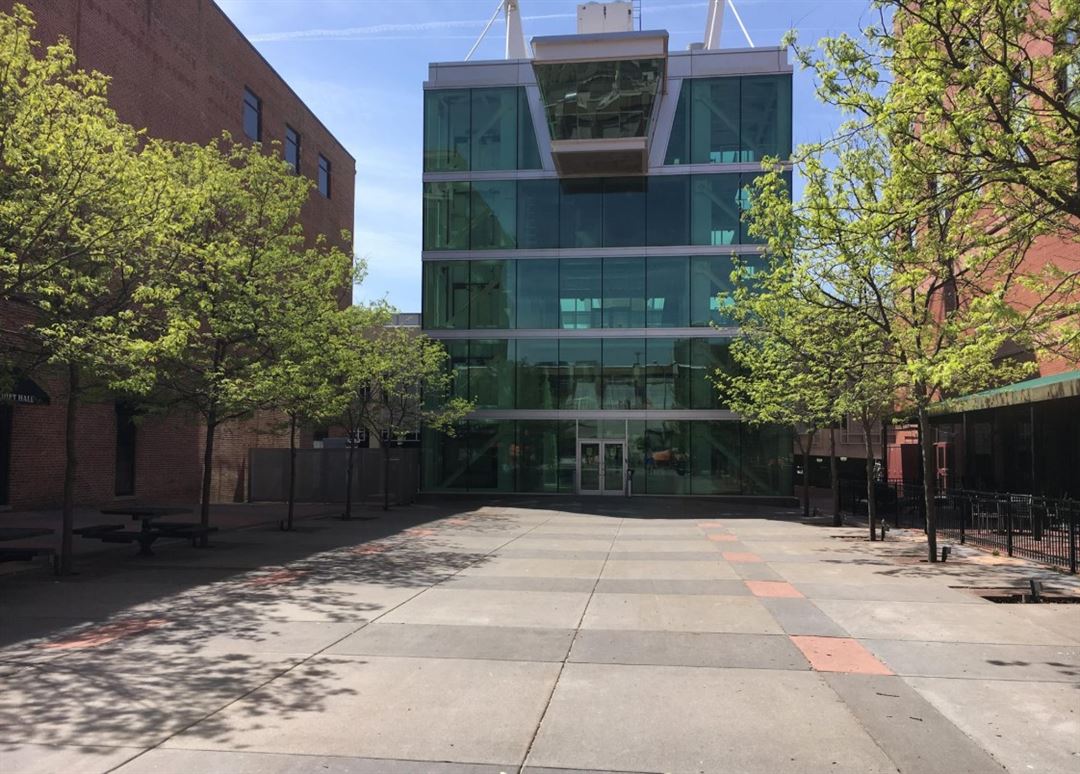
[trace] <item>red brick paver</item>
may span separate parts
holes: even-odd
[[[729,534],[708,534],[708,539],[715,542],[735,542],[739,540],[737,536]]]
[[[733,563],[756,563],[764,561],[757,554],[749,552],[722,552],[722,557],[726,560]]]
[[[804,595],[788,582],[780,581],[746,580],[745,583],[753,595],[759,597],[784,598],[803,598]]]
[[[854,639],[846,638],[811,636],[790,636],[793,642],[808,660],[815,671],[878,675],[892,675],[895,674]]]

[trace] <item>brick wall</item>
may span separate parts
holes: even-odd
[[[81,68],[101,71],[110,76],[109,100],[122,120],[158,138],[205,143],[226,131],[243,141],[242,100],[245,86],[262,98],[263,145],[284,140],[286,123],[301,134],[301,174],[316,180],[319,153],[332,164],[332,196],[329,200],[314,191],[300,218],[310,239],[321,233],[336,241],[341,231],[352,229],[355,161],[211,0],[21,0],[38,19],[37,39],[47,46],[63,35],[72,42]],[[9,503],[14,509],[54,507],[60,504],[64,453],[65,381],[61,373],[36,379],[51,397],[51,405],[13,407]],[[135,497],[145,501],[192,501],[199,496],[204,430],[197,418],[188,416],[144,416],[137,423]],[[92,506],[114,500],[116,431],[115,402],[106,397],[80,406],[77,501]],[[220,427],[214,460],[214,498],[220,502],[246,499],[248,448],[288,445],[279,420],[262,414],[252,421]],[[9,10],[14,0],[0,0],[0,9]],[[310,446],[310,433],[304,433],[300,444]],[[0,319],[7,319],[9,310],[0,310]],[[350,253],[352,244],[338,242]]]

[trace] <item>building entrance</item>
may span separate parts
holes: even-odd
[[[577,471],[578,493],[585,495],[621,495],[625,492],[626,467],[625,440],[578,440]]]

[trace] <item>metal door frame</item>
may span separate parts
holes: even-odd
[[[628,463],[627,452],[627,444],[625,439],[600,439],[581,438],[577,439],[576,461],[576,486],[577,494],[588,496],[602,496],[621,495],[625,494],[626,476]],[[599,460],[599,489],[584,491],[581,484],[582,444],[598,444]],[[605,489],[605,449],[607,445],[617,445],[622,447],[622,469],[620,477],[621,487],[616,490]]]

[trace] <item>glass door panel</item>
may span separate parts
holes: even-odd
[[[624,443],[604,443],[603,470],[604,492],[613,494],[622,493],[624,488]]]
[[[582,442],[579,447],[579,492],[584,493],[599,493],[601,489],[601,465],[600,442]]]

